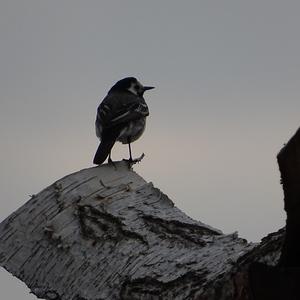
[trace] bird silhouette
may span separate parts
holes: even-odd
[[[118,141],[124,144],[128,144],[129,150],[129,163],[139,161],[132,158],[131,143],[137,140],[144,133],[146,122],[146,118],[149,114],[148,107],[143,97],[145,91],[155,88],[151,86],[143,86],[135,77],[127,77],[117,82],[110,90],[97,109],[97,115],[95,124],[96,130],[96,134],[100,140],[100,143],[93,160],[93,164],[101,165],[109,155],[108,162],[112,162],[111,155],[111,151],[116,141]]]

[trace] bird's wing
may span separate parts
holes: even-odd
[[[129,95],[123,96],[114,95],[112,96],[107,96],[103,101],[98,108],[97,115],[97,121],[105,128],[109,128],[114,127],[120,124],[129,122],[149,115],[148,107],[143,98]]]

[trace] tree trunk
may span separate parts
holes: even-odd
[[[296,134],[277,156],[282,177],[287,215],[287,230],[286,239],[284,229],[269,235],[259,244],[252,244],[234,234],[226,235],[219,230],[190,218],[177,208],[168,197],[129,168],[126,162],[85,169],[60,179],[52,185],[31,198],[28,202],[0,224],[0,265],[25,282],[36,296],[46,299],[81,300],[122,299],[205,299],[213,300],[232,299],[240,300],[253,299],[300,299],[296,284],[299,283],[300,246],[297,240],[300,232],[300,175],[300,129]],[[282,255],[281,249],[284,242]]]

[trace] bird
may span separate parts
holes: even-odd
[[[96,120],[95,123],[96,135],[99,139],[100,143],[94,156],[93,163],[100,166],[106,159],[109,155],[108,162],[112,164],[111,152],[116,140],[124,144],[128,144],[129,150],[129,158],[127,161],[130,163],[134,163],[140,160],[143,156],[139,159],[134,160],[132,157],[131,147],[131,143],[141,137],[145,129],[146,123],[146,117],[149,116],[149,110],[147,105],[143,96],[145,91],[153,89],[153,86],[144,86],[134,77],[127,77],[118,81],[111,87],[106,96],[100,104],[97,110]]]

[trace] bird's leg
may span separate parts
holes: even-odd
[[[129,158],[128,160],[126,159],[123,160],[126,161],[128,164],[128,166],[130,169],[133,163],[132,155],[131,146],[131,142],[129,137],[127,140],[127,141],[129,149]]]
[[[132,157],[131,146],[130,139],[128,139],[129,153],[130,158],[129,156],[129,162],[132,162],[133,161]]]
[[[139,157],[135,159],[132,158],[131,144],[130,139],[129,137],[128,139],[129,152],[129,156],[130,156],[128,160],[126,160],[128,163],[130,167],[132,165],[138,163],[143,159],[144,155],[145,157],[144,153]]]
[[[112,159],[111,158],[111,152],[109,152],[108,162],[109,164],[113,163]]]
[[[113,165],[116,170],[117,170],[117,168],[115,164],[111,158],[111,152],[110,150],[108,160],[108,164],[109,164]]]

